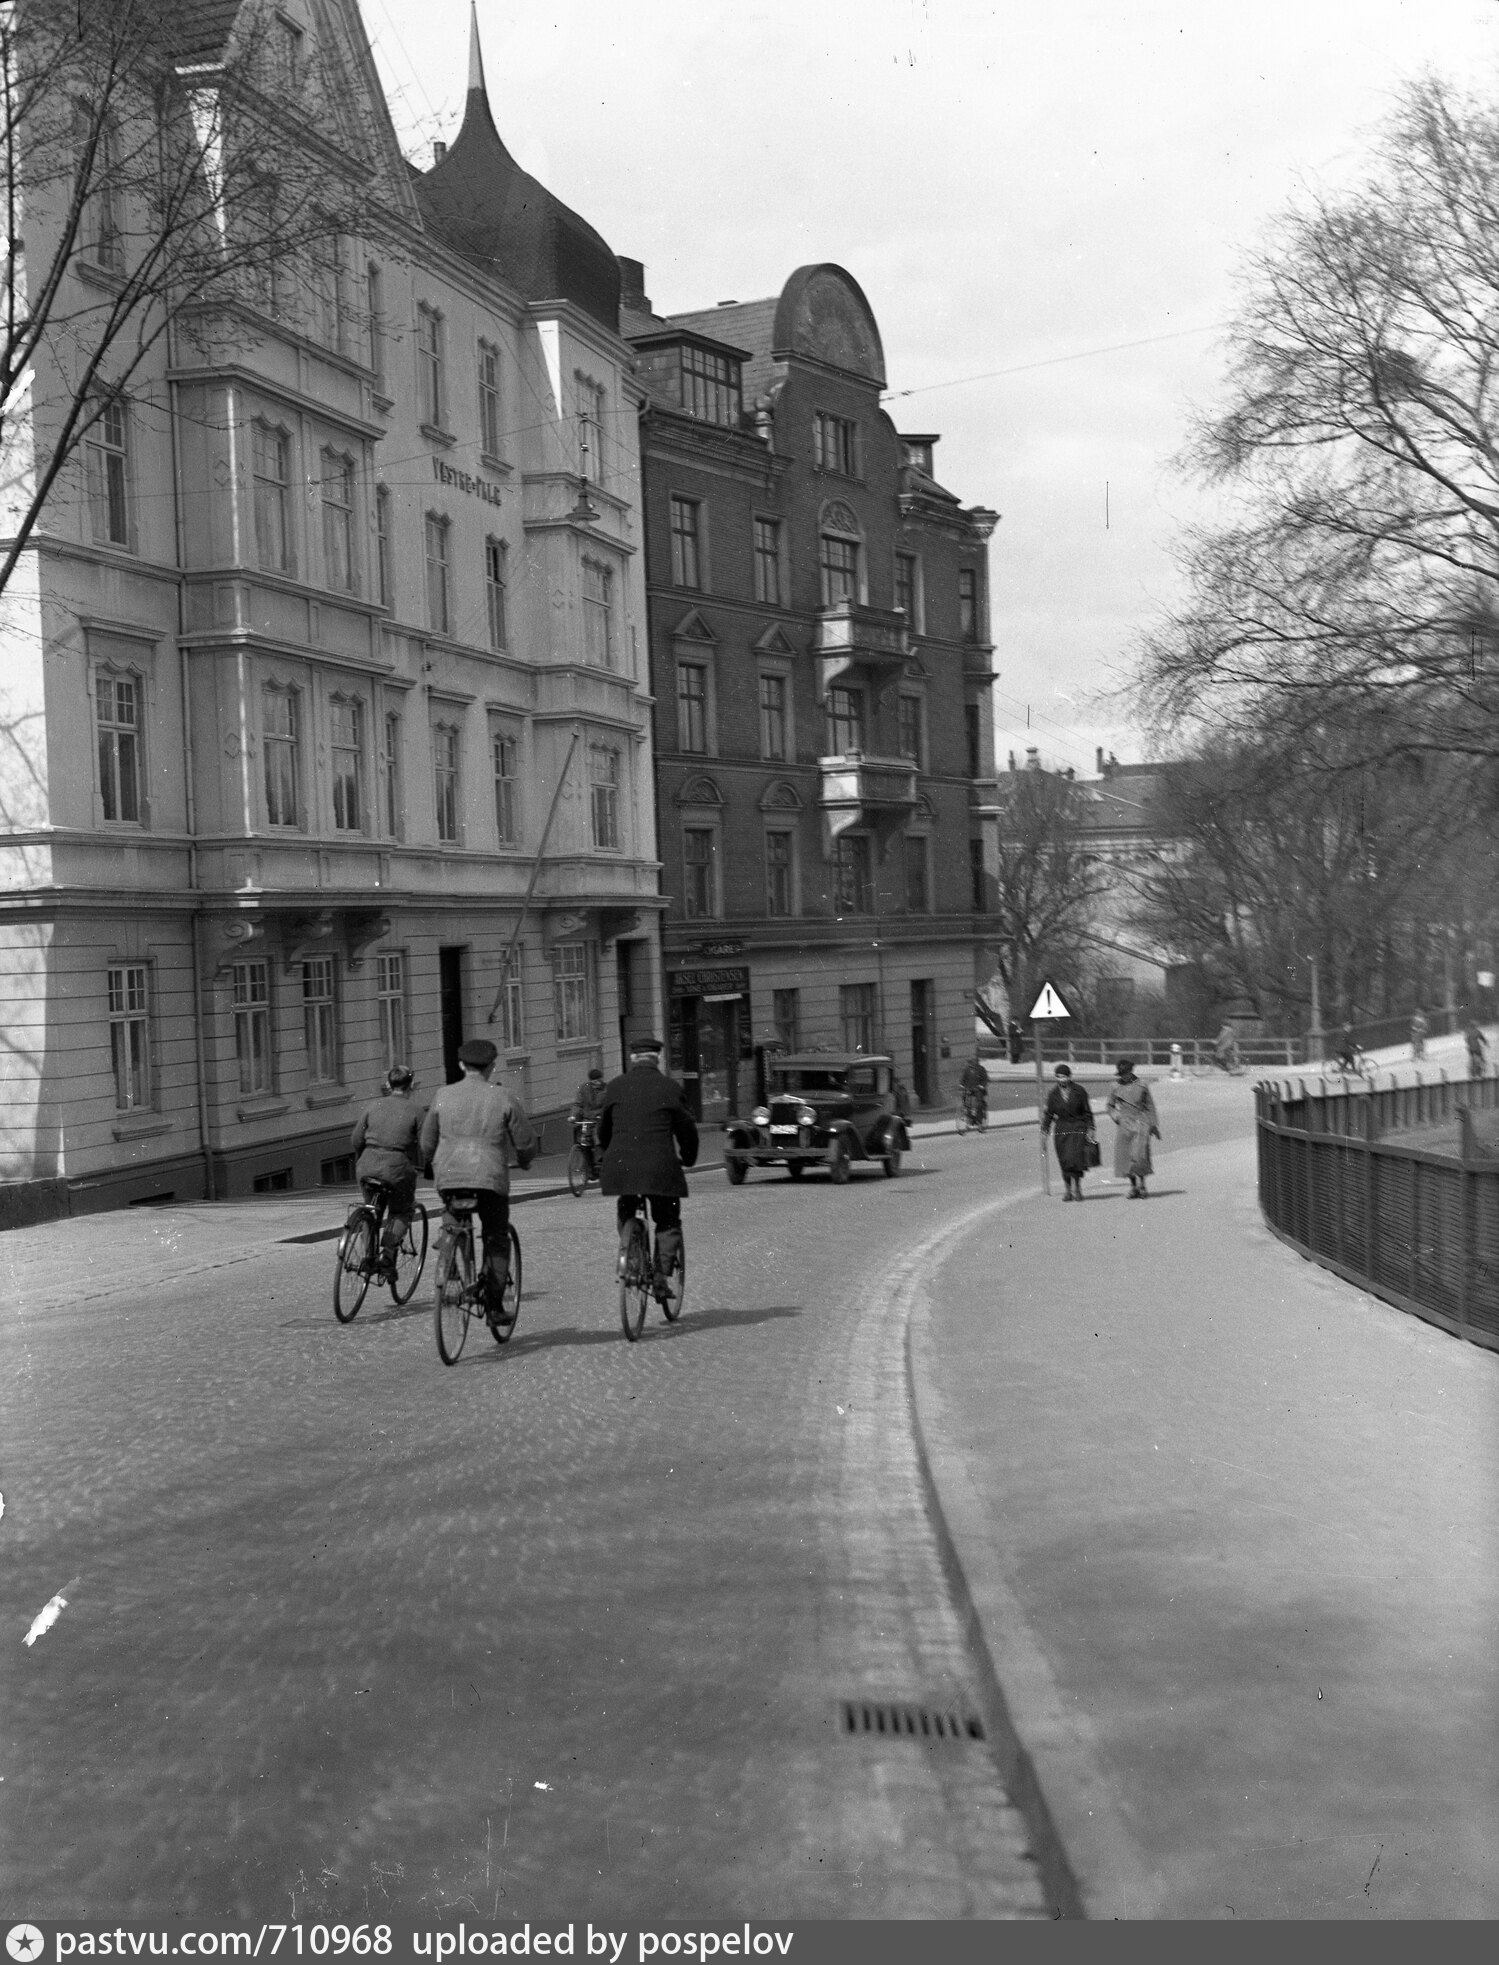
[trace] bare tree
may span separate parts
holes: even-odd
[[[338,240],[353,219],[355,192],[329,145],[309,140],[310,110],[329,96],[325,78],[305,61],[298,32],[267,6],[236,24],[233,8],[180,0],[0,0],[0,160],[5,230],[0,285],[0,596],[4,593],[70,460],[109,417],[175,329],[189,336],[206,323],[221,347],[237,309],[265,315],[289,305],[334,309],[341,305]],[[88,496],[107,499],[111,490],[102,464]]]
[[[1346,736],[1346,758],[1330,758],[1326,771],[1310,772],[1294,734],[1279,747],[1263,734],[1255,741],[1211,745],[1163,771],[1158,814],[1169,845],[1135,878],[1134,919],[1140,931],[1200,972],[1220,1004],[1247,1000],[1272,1029],[1295,1032],[1309,1027],[1313,964],[1319,972],[1324,1024],[1391,1015],[1432,999],[1433,973],[1442,973],[1444,937],[1482,906],[1482,874],[1490,865],[1481,781],[1462,763],[1415,757],[1374,769],[1356,762],[1371,744],[1356,731]]]
[[[998,970],[1012,1005],[1024,1009],[1044,979],[1079,998],[1086,989],[1095,916],[1111,885],[1109,872],[1093,853],[1081,828],[1077,787],[1071,779],[1044,770],[1028,769],[1001,780],[997,870]]]
[[[1291,214],[1247,269],[1245,302],[1232,335],[1228,408],[1200,422],[1188,459],[1237,506],[1232,522],[1190,534],[1182,551],[1190,599],[1145,645],[1139,676],[1144,703],[1160,729],[1252,728],[1264,708],[1282,730],[1290,720],[1311,737],[1335,722],[1358,734],[1360,750],[1341,753],[1345,766],[1422,750],[1499,755],[1499,106],[1429,78],[1406,87],[1360,188]]]

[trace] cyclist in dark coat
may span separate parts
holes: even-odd
[[[695,1165],[699,1144],[697,1128],[685,1105],[681,1086],[660,1069],[661,1040],[643,1037],[632,1042],[629,1069],[607,1085],[599,1118],[598,1140],[603,1152],[600,1170],[601,1193],[618,1197],[617,1224],[622,1232],[635,1213],[639,1198],[647,1197],[656,1227],[657,1254],[663,1273],[671,1268],[681,1247],[680,1204],[689,1192],[684,1169]]]

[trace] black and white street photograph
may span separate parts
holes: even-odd
[[[909,1934],[941,1965],[994,1959],[1000,1924],[1467,1923],[1499,1919],[1499,14],[1495,0],[1191,0],[756,0],[0,0],[0,1930],[17,1965],[100,1956],[882,1961]]]

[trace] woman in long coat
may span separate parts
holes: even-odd
[[[1131,1198],[1146,1198],[1146,1176],[1153,1172],[1150,1145],[1151,1137],[1161,1137],[1156,1109],[1148,1086],[1134,1076],[1133,1060],[1121,1060],[1116,1067],[1116,1085],[1111,1089],[1106,1109],[1117,1128],[1114,1145],[1114,1173],[1116,1178],[1129,1177]]]
[[[1048,1095],[1042,1122],[1043,1137],[1055,1127],[1054,1142],[1057,1159],[1065,1181],[1064,1201],[1082,1200],[1082,1179],[1088,1167],[1088,1144],[1094,1135],[1094,1120],[1089,1098],[1084,1088],[1073,1081],[1070,1067],[1060,1063],[1055,1070],[1056,1083]]]

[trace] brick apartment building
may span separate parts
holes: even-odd
[[[755,1102],[768,1048],[889,1050],[919,1103],[936,1104],[951,1092],[940,1063],[950,1047],[971,1045],[973,993],[989,976],[995,827],[987,547],[997,514],[961,504],[934,476],[935,434],[901,435],[880,403],[886,380],[878,326],[856,281],[838,265],[801,267],[777,297],[662,318],[651,312],[639,263],[624,260],[621,311],[648,401],[642,440],[659,841],[668,906],[662,933],[671,1063],[708,1121]]]

